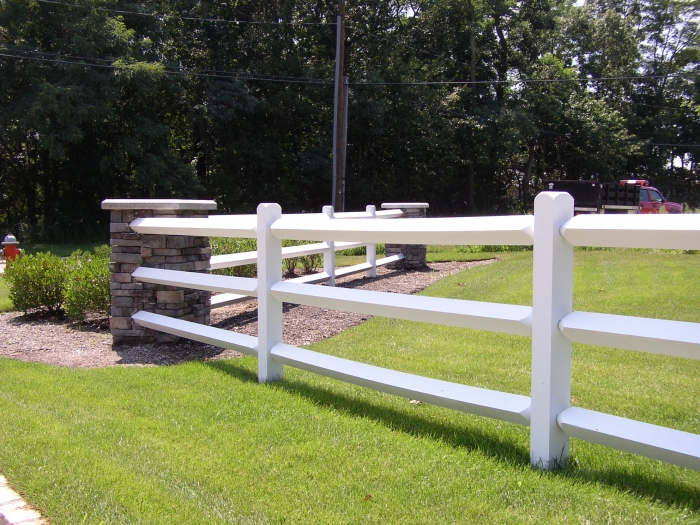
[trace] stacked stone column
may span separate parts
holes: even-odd
[[[137,311],[143,310],[166,316],[203,324],[209,324],[210,292],[139,282],[131,277],[131,273],[140,266],[164,269],[209,273],[211,251],[207,237],[172,235],[151,235],[135,233],[129,226],[132,220],[145,217],[180,218],[207,218],[210,210],[216,210],[215,201],[175,200],[109,199],[102,202],[102,209],[110,210],[110,247],[111,296],[110,327],[114,345],[178,341],[178,337],[145,328],[132,321],[131,315]]]
[[[400,254],[404,254],[404,259],[386,266],[389,268],[396,269],[405,269],[410,270],[423,268],[426,266],[427,252],[426,245],[398,244],[385,244],[385,256],[389,257],[395,255]],[[425,218],[429,207],[429,203],[382,203],[381,209],[400,209],[403,213],[402,218]]]

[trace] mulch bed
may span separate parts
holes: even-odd
[[[242,356],[238,352],[187,340],[178,343],[112,347],[112,341],[106,318],[95,318],[79,324],[40,313],[28,314],[14,312],[0,315],[0,356],[31,362],[39,362],[66,367],[89,368],[112,366],[143,366],[170,365],[185,361],[221,359]],[[335,335],[368,319],[367,315],[296,305],[284,304],[284,342],[291,345],[304,346]],[[403,294],[414,294],[439,279],[471,267],[488,264],[494,260],[485,261],[434,263],[424,270],[416,271],[390,270],[384,267],[377,269],[377,278],[367,278],[360,274],[337,280],[337,286]],[[257,336],[257,300],[252,299],[246,302],[212,310],[211,326]]]

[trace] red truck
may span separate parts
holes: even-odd
[[[602,183],[595,181],[545,181],[545,191],[562,191],[570,193],[574,199],[574,208],[576,213],[684,213],[684,205],[666,200],[660,191],[650,185],[648,180],[631,179],[623,180],[618,183]]]
[[[619,184],[634,184],[640,186],[640,213],[661,213],[662,206],[667,213],[684,213],[684,204],[677,203],[666,200],[659,190],[649,185],[648,180],[622,180]]]

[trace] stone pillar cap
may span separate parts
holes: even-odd
[[[195,200],[173,199],[107,199],[101,202],[102,209],[107,210],[121,210],[136,209],[141,210],[145,209],[158,210],[215,210],[217,206],[216,202],[212,200]]]
[[[429,208],[429,203],[382,203],[381,206],[382,209],[424,209]]]

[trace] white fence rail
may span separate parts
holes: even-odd
[[[376,259],[376,244],[357,242],[324,242],[298,246],[282,247],[282,259],[286,259],[317,254],[324,254],[324,271],[314,274],[295,279],[295,282],[314,284],[327,281],[332,287],[335,283],[334,279],[366,271],[368,277],[376,277],[376,268],[398,261],[404,257],[400,255]],[[291,216],[311,222],[328,218],[341,219],[381,219],[400,218],[404,213],[400,210],[388,210],[376,211],[375,205],[368,205],[365,212],[347,212],[334,214],[331,207],[325,207],[322,214],[296,214]],[[221,269],[252,264],[257,264],[257,251],[212,256],[210,262],[210,269]],[[366,247],[366,262],[339,269],[335,267],[335,260],[333,252],[357,247]],[[251,295],[231,293],[222,293],[211,298],[211,308],[217,308],[243,301],[248,300]]]
[[[260,204],[257,216],[199,219],[137,219],[130,226],[139,233],[245,236],[258,238],[258,279],[229,277],[140,268],[132,274],[139,281],[258,296],[258,338],[138,311],[132,319],[144,326],[258,356],[260,382],[281,379],[286,364],[385,392],[531,427],[531,463],[541,468],[553,468],[568,458],[570,436],[656,459],[700,470],[700,436],[693,434],[571,406],[571,342],[578,342],[695,359],[700,359],[700,324],[573,311],[573,248],[578,245],[620,247],[700,249],[700,215],[635,215],[573,216],[573,199],[566,193],[545,192],[536,197],[534,216],[422,219],[395,221],[335,220],[326,209],[327,221],[283,214],[277,204]],[[290,302],[382,316],[532,336],[531,397],[441,381],[367,365],[283,344],[282,335],[282,302]],[[532,307],[436,298],[401,296],[395,294],[313,286],[307,283],[281,280],[282,239],[320,239],[360,243],[503,244],[534,245],[533,303]]]

